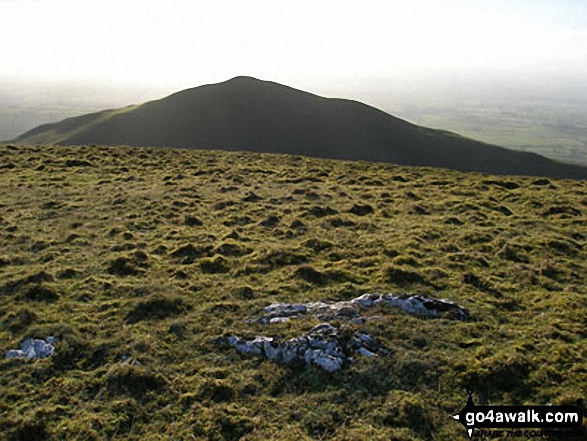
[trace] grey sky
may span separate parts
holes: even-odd
[[[352,88],[353,81],[371,79],[427,82],[436,78],[465,78],[469,76],[563,82],[576,81],[587,74],[587,1],[496,0],[463,1],[447,0],[373,1],[301,1],[281,2],[261,0],[173,1],[89,1],[57,0],[43,1],[0,1],[0,82],[28,82],[151,87],[177,89],[225,80],[237,75],[249,75],[302,87],[313,84],[323,87],[335,81]]]

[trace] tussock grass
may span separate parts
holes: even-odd
[[[39,361],[0,360],[0,431],[9,439],[371,439],[464,439],[464,429],[449,417],[464,405],[468,386],[482,402],[496,404],[571,403],[587,391],[586,223],[587,186],[586,182],[518,177],[499,178],[444,170],[248,153],[117,147],[2,146],[0,184],[0,354],[17,347],[26,337],[59,337],[55,356]],[[293,337],[317,324],[311,317],[269,327],[251,322],[263,307],[275,301],[345,301],[369,291],[418,294],[449,298],[470,309],[472,321],[426,320],[393,311],[375,308],[364,325],[349,325],[377,337],[390,352],[375,358],[357,358],[349,368],[330,374],[315,368],[281,366],[213,346],[212,339],[224,335]]]

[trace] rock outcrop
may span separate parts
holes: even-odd
[[[232,346],[240,353],[261,356],[273,361],[284,364],[303,363],[307,366],[315,365],[331,373],[340,369],[346,364],[351,362],[353,353],[363,356],[375,356],[379,353],[386,353],[385,349],[372,337],[363,333],[355,333],[351,335],[327,323],[323,323],[312,328],[307,334],[285,341],[281,341],[277,338],[261,336],[248,340],[235,336],[221,337],[213,342],[218,345]]]
[[[57,342],[57,339],[53,337],[48,337],[45,341],[41,339],[27,339],[22,342],[19,350],[9,350],[5,356],[6,359],[11,358],[26,357],[27,359],[40,358],[44,358],[53,355],[55,347],[52,345]]]
[[[212,341],[217,345],[234,347],[239,353],[260,356],[282,364],[303,363],[307,366],[315,365],[329,372],[335,372],[352,361],[353,354],[370,357],[387,352],[376,339],[365,333],[347,331],[347,325],[338,328],[328,323],[322,323],[301,336],[283,342],[278,338],[266,336],[258,336],[253,339],[247,339],[237,336],[224,336]],[[338,302],[275,303],[263,308],[263,315],[252,321],[266,325],[286,322],[292,319],[310,316],[325,321],[350,321],[358,325],[362,324],[367,319],[362,315],[366,310],[379,306],[396,308],[413,315],[429,318],[438,318],[442,317],[466,321],[469,317],[468,310],[452,301],[445,299],[436,299],[418,295],[410,295],[367,293],[351,300]]]
[[[351,300],[332,303],[316,302],[292,304],[288,303],[275,303],[263,309],[263,314],[256,321],[263,324],[277,323],[287,321],[292,318],[310,315],[315,316],[322,320],[347,319],[358,321],[362,321],[362,312],[376,306],[384,306],[398,308],[407,313],[418,316],[429,318],[438,318],[442,317],[458,319],[464,321],[468,320],[469,314],[468,310],[452,301],[445,299],[436,299],[418,295],[368,293]]]

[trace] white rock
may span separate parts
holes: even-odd
[[[271,342],[273,339],[269,337],[257,337],[251,341],[243,341],[239,339],[234,346],[238,352],[246,354],[252,354],[259,355],[262,353],[264,346],[266,342]]]
[[[298,348],[294,345],[289,342],[286,342],[283,347],[282,349],[281,356],[281,360],[282,362],[287,364],[291,363],[297,359],[298,357]]]
[[[272,317],[286,317],[294,315],[303,314],[307,313],[307,309],[306,305],[302,304],[274,303],[263,309],[263,311],[268,314]]]
[[[44,340],[36,339],[25,339],[21,344],[20,350],[11,350],[6,354],[5,358],[26,357],[27,359],[38,358],[44,358],[53,355],[54,351],[54,346],[45,342]],[[56,339],[52,339],[51,341],[56,341]]]
[[[366,344],[369,345],[371,345],[375,343],[375,340],[370,335],[363,333],[357,333],[356,337],[361,341]]]
[[[342,348],[338,342],[334,340],[330,341],[329,341],[325,349],[325,352],[329,355],[333,356],[338,357],[342,356],[343,352]]]
[[[240,340],[240,338],[235,336],[231,336],[225,339],[227,344],[232,346],[236,346],[236,345]]]
[[[332,333],[336,333],[336,328],[328,323],[322,323],[318,325],[317,325],[310,330],[308,334],[321,333],[326,333],[330,334]]]
[[[9,350],[5,356],[6,359],[12,358],[23,357],[25,356],[25,353],[21,350]]]
[[[274,343],[270,341],[265,341],[263,347],[265,355],[268,359],[273,360],[279,362],[281,361],[282,348],[276,343]]]
[[[361,347],[357,352],[359,355],[368,357],[372,357],[376,356],[376,354],[363,347]]]
[[[375,305],[375,301],[379,299],[380,295],[376,293],[367,293],[362,295],[351,300],[351,304],[356,304],[364,308],[369,308],[374,306]]]
[[[269,321],[270,324],[278,323],[282,323],[290,321],[290,318],[288,317],[273,317],[275,318],[271,318]]]
[[[21,345],[21,350],[24,352],[27,359],[36,358],[44,358],[49,356],[54,353],[54,347],[42,340],[36,339],[26,339]]]
[[[341,369],[343,363],[343,359],[339,357],[334,357],[325,353],[324,351],[318,350],[309,350],[305,353],[307,354],[305,358],[307,363],[311,362],[329,372],[333,372]]]

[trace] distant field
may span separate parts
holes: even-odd
[[[525,100],[527,101],[487,104],[480,104],[469,101],[456,104],[431,100],[424,104],[406,104],[398,107],[396,115],[421,125],[449,130],[471,138],[514,149],[534,152],[556,160],[587,164],[587,105],[580,103],[564,103],[553,101]]]
[[[500,177],[435,169],[262,154],[156,148],[21,146],[0,146],[0,431],[6,440],[285,440],[382,440],[409,441],[469,439],[463,427],[451,418],[466,402],[468,387],[478,403],[513,405],[575,404],[587,391],[587,182],[523,177]],[[340,370],[332,373],[303,363],[282,365],[213,344],[218,337],[265,335],[285,340],[299,335],[323,321],[311,316],[267,325],[255,321],[262,309],[275,302],[343,301],[373,292],[415,294],[449,299],[468,309],[471,318],[463,322],[450,317],[428,319],[381,306],[364,312],[365,322],[341,315],[329,322],[347,336],[366,332],[387,350],[374,356],[357,356]],[[2,358],[26,338],[58,337],[53,356],[40,360]]]
[[[11,106],[0,106],[0,142],[10,140],[27,131],[39,125],[56,122],[70,117],[77,116],[94,111],[101,110],[101,108],[87,107],[61,106],[62,107],[54,106],[46,107],[42,106],[34,107],[21,107],[15,105]]]

